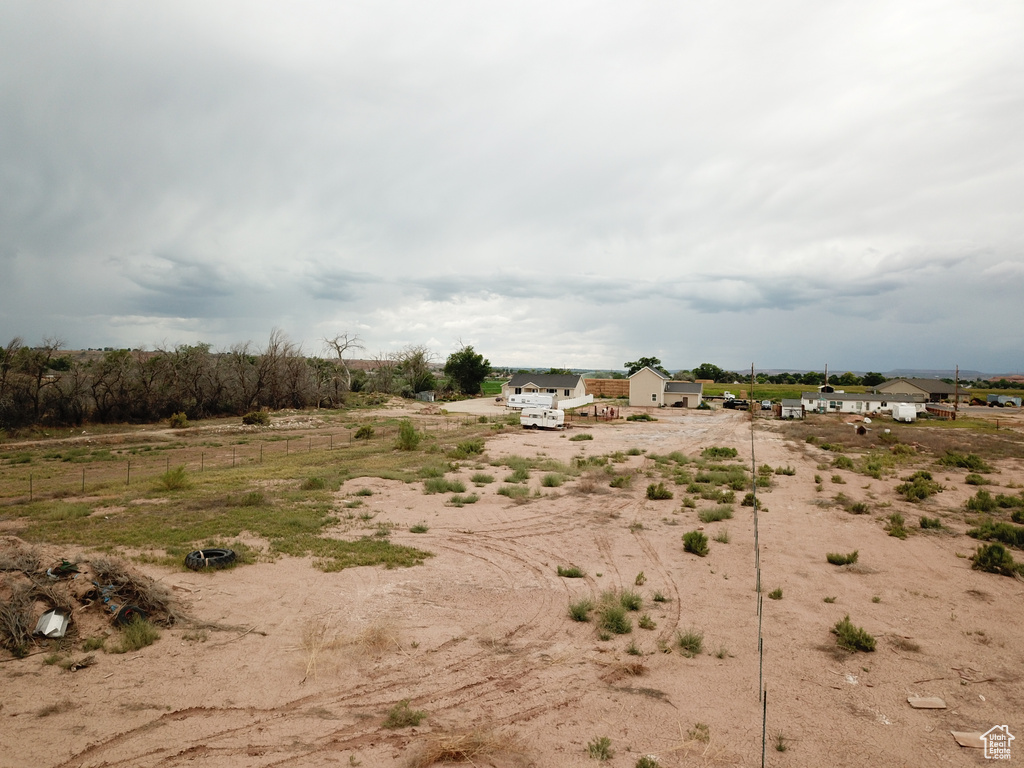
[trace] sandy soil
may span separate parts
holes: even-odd
[[[495,728],[520,737],[519,753],[477,758],[474,765],[591,766],[587,744],[599,736],[611,739],[611,766],[634,766],[641,755],[656,755],[659,766],[759,765],[762,729],[753,518],[750,509],[737,506],[735,519],[704,525],[678,501],[648,501],[642,473],[629,489],[579,493],[574,483],[542,489],[536,471],[530,483],[544,495],[519,505],[496,493],[498,482],[480,489],[481,501],[458,509],[412,485],[376,479],[351,480],[338,494],[338,505],[357,488],[372,488],[368,506],[397,527],[392,539],[436,553],[423,566],[407,569],[358,568],[325,575],[305,560],[289,559],[208,574],[144,568],[179,594],[196,617],[236,628],[202,633],[183,627],[166,631],[155,645],[125,656],[99,653],[95,665],[72,673],[42,664],[42,656],[0,663],[0,766],[261,766],[406,766],[432,736],[474,728]],[[816,467],[828,457],[819,449],[759,427],[754,442],[756,463],[797,468],[759,494],[766,509],[758,515],[763,590],[783,589],[783,600],[763,600],[763,677],[767,695],[768,766],[983,765],[982,751],[958,747],[949,731],[983,731],[1002,723],[1024,739],[1024,635],[1020,632],[1024,583],[969,568],[975,541],[956,534],[914,535],[903,541],[886,535],[879,514],[855,516],[814,502],[839,490],[856,499],[891,502],[914,526],[920,513],[943,515],[962,506],[971,491],[958,471],[937,471],[948,490],[919,506],[895,500],[894,483]],[[677,450],[692,456],[711,444],[735,446],[750,466],[750,423],[743,413],[659,412],[659,422],[599,424],[591,442],[570,442],[567,434],[509,431],[487,442],[488,457],[542,455],[562,460],[638,448],[662,454]],[[575,623],[566,615],[569,601],[609,589],[632,588],[641,570],[647,579],[639,589],[656,627],[601,641],[592,623]],[[879,640],[872,654],[837,653],[830,627],[847,614]],[[706,559],[683,552],[681,534],[699,527],[711,536],[727,526],[730,543],[713,542]],[[416,727],[391,730],[381,727],[387,711],[404,698],[428,716]],[[670,650],[678,630],[702,630],[705,652],[693,659]],[[1024,482],[1022,462],[1007,459],[992,478],[999,486]],[[825,563],[826,551],[860,551],[858,565],[838,568]],[[942,696],[945,710],[911,710],[908,695]],[[557,565],[580,565],[586,579],[559,578]],[[642,471],[652,463],[641,454],[625,463]],[[825,494],[815,493],[814,473],[825,474]],[[776,752],[774,737],[781,732],[789,749]],[[700,741],[696,723],[706,724],[710,741]],[[949,522],[957,534],[966,528],[960,515]],[[420,521],[430,526],[422,535],[407,530]],[[841,487],[828,484],[833,473],[847,479]],[[486,468],[500,480],[509,470]],[[634,641],[643,656],[626,653]],[[651,602],[655,590],[670,600]]]

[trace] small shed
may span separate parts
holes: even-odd
[[[803,419],[805,414],[804,406],[800,399],[782,399],[780,406],[780,418],[785,419]]]

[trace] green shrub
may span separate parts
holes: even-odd
[[[188,428],[188,419],[186,414],[182,412],[172,414],[169,418],[169,426],[174,429]]]
[[[985,461],[975,454],[962,454],[952,451],[947,451],[945,455],[939,459],[939,463],[945,466],[967,469],[972,472],[979,473],[987,473],[992,471],[991,468]]]
[[[560,487],[563,483],[563,479],[562,475],[555,473],[550,473],[543,476],[541,480],[541,485],[544,487]]]
[[[595,737],[592,741],[588,743],[588,753],[590,757],[603,762],[611,759],[615,755],[611,748],[611,740],[607,737]]]
[[[619,596],[619,601],[623,608],[629,611],[638,611],[642,608],[643,600],[641,595],[634,590],[623,590]]]
[[[631,484],[632,478],[632,474],[624,474],[622,475],[617,475],[611,479],[610,484],[609,482],[610,487],[619,488],[628,488]]]
[[[916,502],[923,500],[943,490],[942,486],[933,480],[929,472],[921,470],[916,472],[895,488],[896,492],[904,496],[907,501]]]
[[[857,502],[849,505],[847,509],[851,514],[855,514],[857,515],[870,513],[870,507],[864,502]]]
[[[748,507],[754,507],[756,504],[759,508],[759,505],[753,492],[747,492],[741,502],[741,506]]]
[[[374,495],[374,493],[372,489],[364,487],[355,492],[354,496],[361,497],[370,497]]]
[[[448,500],[447,505],[460,508],[466,505],[476,503],[480,497],[476,494],[469,494],[465,495],[457,494],[453,494]]]
[[[901,539],[906,539],[909,533],[905,526],[905,519],[901,513],[896,512],[889,515],[887,519],[886,528],[889,535]]]
[[[832,464],[833,467],[839,469],[854,470],[854,465],[853,460],[846,456],[838,456],[833,459]]]
[[[160,636],[159,630],[151,623],[137,614],[131,622],[122,628],[118,644],[110,649],[110,652],[118,654],[136,651],[153,644]]]
[[[632,632],[632,622],[628,616],[625,608],[618,602],[602,602],[598,609],[598,624],[600,628],[614,634],[627,634]]]
[[[354,434],[354,439],[369,440],[374,436],[375,432],[374,428],[370,425],[364,425],[359,427]]]
[[[857,562],[859,552],[856,550],[848,554],[834,553],[827,553],[826,558],[828,563],[839,566],[853,564]]]
[[[659,603],[665,603],[670,601],[669,597],[664,596],[664,594],[659,591],[657,591],[653,594],[652,599],[653,601]]]
[[[515,468],[512,473],[505,478],[505,483],[526,483],[530,476],[529,471],[523,467]]]
[[[796,469],[787,465],[786,467],[779,467],[775,468],[775,474],[780,475],[788,476],[792,476],[796,474]]]
[[[999,494],[995,497],[995,501],[998,507],[1003,508],[1024,508],[1024,496],[1018,495],[1014,496]]]
[[[406,699],[401,701],[389,710],[387,715],[382,725],[386,728],[391,729],[395,729],[416,726],[427,716],[425,712],[411,709],[410,705],[410,701]]]
[[[776,600],[781,600],[783,596],[783,592],[782,588],[778,588],[768,593],[769,599]]]
[[[316,490],[322,490],[326,488],[327,484],[325,479],[321,477],[308,477],[300,486],[301,490],[309,491]]]
[[[396,448],[405,451],[411,451],[416,449],[419,445],[422,439],[422,435],[417,431],[412,423],[410,419],[404,419],[399,423],[398,436],[396,443]]]
[[[652,630],[656,628],[656,624],[651,617],[647,614],[643,614],[638,620],[638,626],[642,629],[648,630]]]
[[[1024,527],[1001,521],[997,522],[990,519],[984,519],[978,527],[967,531],[967,535],[980,540],[994,540],[1009,546],[1024,549]]]
[[[638,414],[634,414],[626,417],[626,421],[639,422],[652,422],[658,420],[649,414],[645,413],[640,413]]]
[[[189,480],[184,466],[178,466],[167,471],[161,474],[157,481],[157,488],[160,490],[171,491],[184,490],[191,487],[191,481]]]
[[[737,457],[738,453],[737,449],[728,447],[713,446],[704,449],[702,452],[702,456],[709,459],[732,458]]]
[[[557,566],[557,575],[561,577],[570,578],[582,578],[585,576],[585,572],[580,568],[576,566],[572,566],[564,568],[561,566]]]
[[[933,529],[937,530],[942,528],[942,523],[940,518],[929,518],[925,516],[922,516],[919,521],[921,529]]]
[[[411,533],[415,533],[417,534],[421,533],[425,533],[429,530],[428,526],[424,523],[419,523],[410,527],[409,530]]]
[[[626,451],[627,455],[634,456],[641,455],[644,451],[637,447],[632,447]]]
[[[489,474],[479,472],[472,475],[471,480],[475,485],[480,486],[486,485],[494,482],[494,477]]]
[[[837,636],[837,643],[840,647],[850,651],[873,652],[876,646],[875,638],[869,634],[862,628],[854,626],[851,622],[848,614],[844,619],[837,622],[830,632]]]
[[[968,473],[965,478],[965,483],[969,485],[979,486],[982,485],[986,485],[987,481],[980,474],[972,473]]]
[[[684,550],[704,558],[709,553],[708,540],[704,533],[697,531],[690,531],[683,535]]]
[[[514,500],[519,500],[526,499],[529,495],[529,490],[527,487],[519,485],[504,485],[497,491],[498,495],[502,495]]]
[[[593,601],[588,598],[584,598],[569,604],[569,615],[574,621],[581,622],[585,622],[589,621],[591,612],[594,608]]]
[[[441,476],[440,478],[429,478],[424,481],[424,494],[449,493],[463,493],[466,489],[464,483],[458,480],[450,480]]]
[[[996,501],[988,491],[980,488],[975,495],[967,500],[966,507],[969,510],[979,512],[989,512],[994,510],[997,506]]]
[[[1002,544],[994,543],[980,546],[972,557],[972,568],[983,571],[996,573],[1008,576],[1013,576],[1017,575],[1024,576],[1024,564],[1016,563],[1011,555]]]
[[[683,655],[689,658],[693,658],[703,652],[703,643],[704,637],[703,633],[695,629],[691,628],[684,632],[677,632],[676,643]]]
[[[267,426],[270,422],[270,415],[265,411],[251,411],[242,416],[242,424],[248,425]]]
[[[459,443],[456,449],[459,454],[463,457],[482,454],[484,450],[484,441],[481,439],[473,439],[465,441]]]
[[[582,441],[586,441],[593,440],[593,435],[589,433],[580,433],[568,439],[574,442]]]
[[[1011,519],[1016,523],[1024,524],[1024,510],[1018,509],[1013,511],[1011,515]]]
[[[648,499],[653,500],[668,500],[673,498],[673,492],[665,487],[663,481],[656,484],[649,484],[646,493]]]
[[[700,521],[706,523],[710,523],[733,518],[733,509],[729,506],[722,505],[711,508],[701,510],[698,514]]]
[[[831,480],[832,484],[845,484],[846,482],[844,478],[840,475],[836,474],[837,475],[832,475]]]
[[[839,453],[843,453],[844,447],[842,444],[836,443],[825,442],[820,444],[820,448],[823,450]]]

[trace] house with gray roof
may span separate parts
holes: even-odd
[[[923,396],[918,394],[839,393],[815,392],[802,392],[800,402],[807,413],[848,413],[865,415],[892,412],[894,403],[910,403],[915,405],[918,413],[925,412],[925,401]]]
[[[873,391],[880,394],[909,394],[923,396],[926,402],[937,402],[954,398],[956,388],[951,384],[938,379],[910,378],[899,378],[887,381],[875,387]]]

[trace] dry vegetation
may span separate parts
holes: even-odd
[[[776,759],[811,765],[822,754],[842,754],[847,765],[913,763],[923,753],[957,765],[964,759],[948,730],[983,730],[1024,707],[1014,670],[1024,663],[1024,645],[1008,607],[1019,605],[1024,516],[1024,440],[1017,428],[994,429],[990,421],[902,425],[876,420],[864,434],[835,418],[814,417],[803,423],[756,422],[754,463],[745,413],[658,414],[658,422],[587,423],[591,441],[511,429],[504,417],[452,417],[402,406],[390,410],[273,416],[260,441],[220,422],[190,426],[187,435],[109,435],[71,466],[66,444],[12,445],[0,461],[0,482],[6,490],[33,476],[33,499],[11,493],[0,513],[0,640],[7,652],[1,667],[11,725],[0,745],[44,743],[42,727],[71,734],[55,759],[33,751],[34,764],[186,765],[191,750],[214,750],[230,766],[252,759],[314,765],[325,753],[352,764],[425,767],[445,763],[543,766],[753,764],[760,753],[759,667],[753,574],[752,490],[757,494],[764,589],[764,676],[770,691],[769,730]],[[236,567],[209,574],[184,570],[183,554],[204,547],[231,547],[240,554]],[[117,628],[93,580],[149,615],[150,627]],[[71,631],[60,642],[32,636],[36,619],[49,606],[71,611]],[[948,698],[950,709],[926,714],[906,709],[907,690]],[[89,705],[66,695],[62,676],[73,674],[90,685]],[[81,570],[78,578],[49,579],[45,572],[66,558]],[[132,485],[112,468],[132,456]],[[197,707],[193,682],[199,678],[209,690]],[[74,730],[89,711],[90,731]],[[347,439],[365,425],[366,439]],[[101,722],[103,710],[124,712]]]

